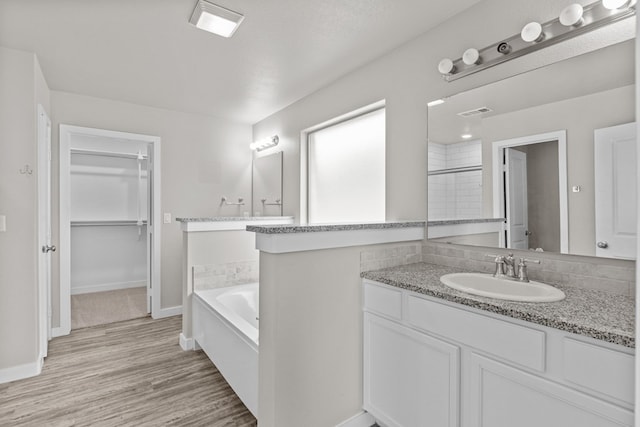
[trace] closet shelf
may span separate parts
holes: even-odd
[[[428,171],[428,176],[459,173],[465,172],[482,171],[482,165],[478,165],[476,166],[472,166],[452,168]]]
[[[139,155],[136,153],[129,153],[115,152],[95,150],[83,149],[70,149],[71,154],[89,155],[100,156],[113,157],[133,159],[138,159]],[[141,160],[145,160],[149,157],[146,155],[141,155]]]
[[[71,220],[69,224],[73,227],[84,226],[138,226],[138,221],[133,219],[131,220]],[[147,221],[143,220],[141,225],[147,225]]]

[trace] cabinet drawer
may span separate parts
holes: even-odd
[[[564,352],[563,369],[563,374],[566,380],[577,385],[632,405],[634,398],[634,356],[630,354],[568,338],[564,338],[563,345]]]
[[[392,289],[366,282],[364,283],[363,298],[364,310],[375,312],[395,319],[400,320],[402,316],[402,293],[400,290]]]
[[[528,368],[541,372],[545,371],[545,333],[541,331],[458,309],[442,304],[430,301],[414,296],[409,296],[407,302],[406,322],[421,329],[470,346],[474,348]]]

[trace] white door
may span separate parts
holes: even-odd
[[[637,162],[636,153],[637,147],[635,122],[612,127],[595,130],[594,135],[595,144],[594,149],[595,153],[595,207],[596,229],[595,236],[596,256],[630,259],[636,259],[636,243],[637,233],[636,212],[637,208],[636,199],[637,186],[636,181]]]
[[[528,249],[528,209],[527,186],[527,166],[526,153],[509,148],[505,149],[505,189],[507,220],[507,247],[514,249]]]
[[[48,341],[51,337],[51,252],[56,250],[51,241],[51,122],[42,106],[38,104],[38,127],[37,131],[38,157],[38,238],[39,253],[38,270],[38,281],[39,285],[38,297],[39,349],[40,357],[46,357],[48,350]]]

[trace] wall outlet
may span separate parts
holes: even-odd
[[[170,224],[172,222],[172,218],[171,213],[164,213],[163,216],[163,223],[166,224]]]

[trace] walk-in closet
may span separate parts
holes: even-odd
[[[68,176],[69,256],[69,285],[71,320],[71,329],[79,328],[145,316],[150,312],[150,242],[151,236],[148,224],[152,207],[150,195],[152,183],[149,179],[150,164],[149,155],[153,148],[151,143],[117,138],[109,136],[75,134],[68,141],[69,172]]]

